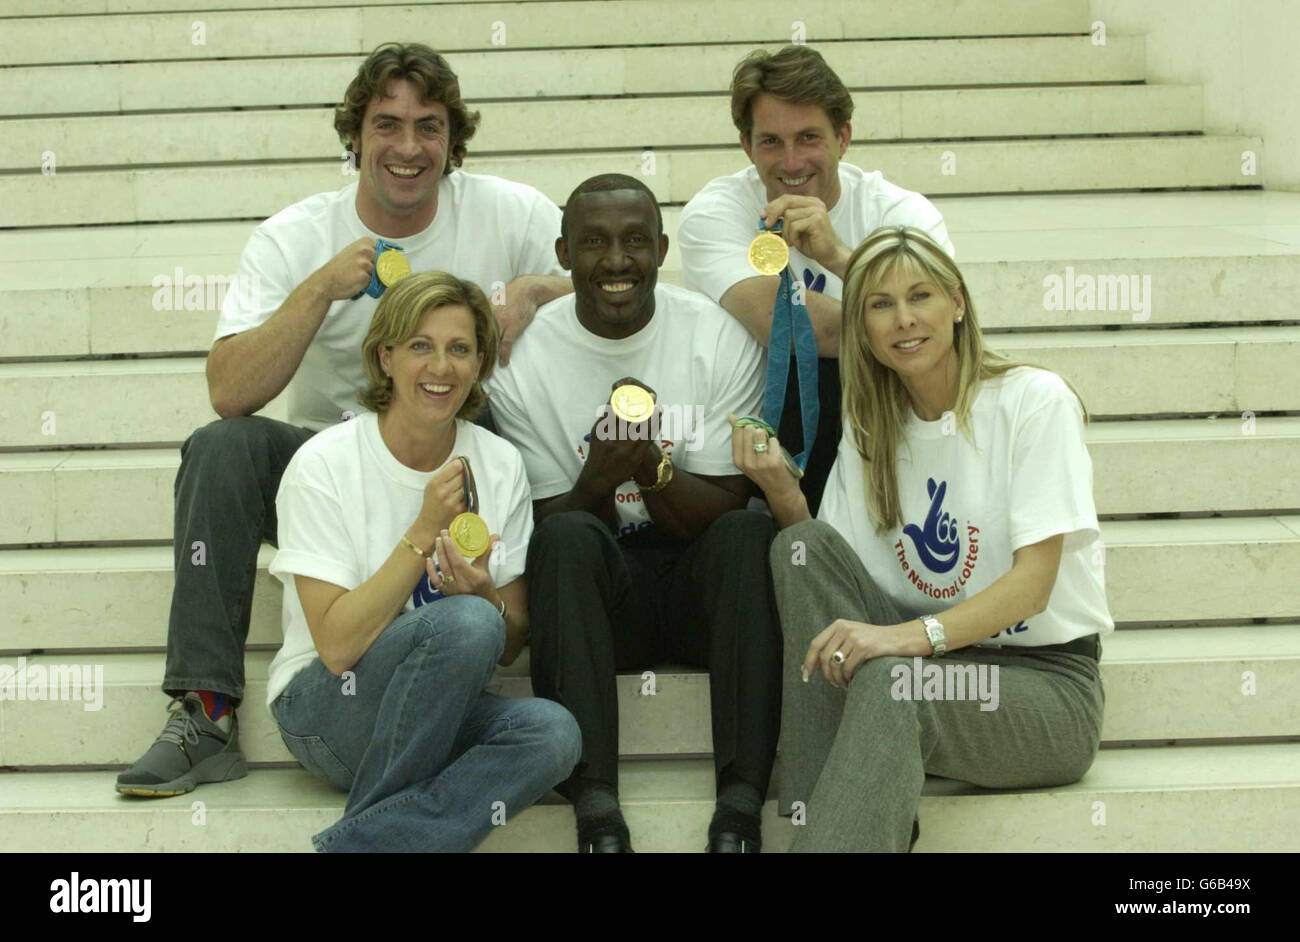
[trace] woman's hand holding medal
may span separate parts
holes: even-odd
[[[470,561],[457,548],[449,531],[444,529],[436,539],[433,553],[425,564],[431,585],[447,596],[458,595],[476,595],[492,601],[489,597],[495,595],[495,586],[488,567],[493,548],[500,540],[499,534],[491,534],[486,550]]]
[[[789,497],[799,491],[798,478],[801,474],[781,445],[772,428],[760,419],[749,416],[739,418],[733,413],[728,413],[728,421],[732,427],[732,455],[735,466],[763,490],[769,503]]]
[[[420,513],[410,530],[411,537],[427,552],[432,550],[434,541],[439,534],[449,528],[456,517],[467,509],[463,479],[463,465],[459,461],[451,460],[434,474],[425,485],[423,503]]]

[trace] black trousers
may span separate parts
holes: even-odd
[[[599,781],[617,788],[618,730],[617,670],[641,669],[666,663],[709,668],[714,758],[719,781],[743,781],[766,793],[780,729],[782,636],[777,615],[767,554],[776,530],[772,518],[753,511],[732,511],[720,517],[690,545],[661,536],[651,527],[616,541],[607,526],[588,512],[570,512],[547,517],[533,534],[526,563],[529,586],[531,673],[534,693],[562,704],[576,717],[582,733],[583,754],[572,778],[557,789],[564,795],[578,779]]]

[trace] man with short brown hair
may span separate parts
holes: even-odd
[[[275,498],[282,474],[294,453],[312,434],[362,412],[357,393],[366,386],[360,350],[383,287],[375,277],[381,239],[397,244],[411,271],[444,270],[505,297],[494,312],[508,334],[540,305],[572,290],[552,252],[561,217],[555,204],[529,185],[459,170],[479,118],[462,104],[458,78],[439,54],[421,44],[385,44],[363,62],[336,114],[336,129],[357,160],[358,181],[342,189],[309,197],[277,213],[254,230],[242,256],[236,282],[244,290],[227,292],[206,368],[211,404],[221,418],[196,431],[184,444],[175,489],[174,548],[175,577],[163,688],[172,698],[166,727],[150,749],[116,780],[119,793],[155,797],[183,794],[201,783],[232,780],[247,774],[234,711],[244,695],[244,655],[260,543],[276,540]],[[254,414],[287,388],[288,423]]]
[[[772,229],[780,222],[780,234],[789,247],[789,280],[806,309],[816,347],[818,417],[814,427],[803,428],[798,366],[791,355],[787,383],[774,382],[785,389],[777,436],[790,453],[804,458],[805,474],[800,484],[815,516],[841,437],[839,354],[842,278],[849,254],[872,230],[885,225],[910,225],[923,229],[952,255],[953,249],[940,213],[925,197],[890,183],[878,172],[868,172],[841,160],[851,140],[852,96],[818,52],[805,45],[790,45],[773,54],[759,49],[742,60],[733,73],[731,111],[741,144],[752,165],[739,172],[710,181],[684,208],[677,231],[686,285],[715,299],[767,348],[782,275],[758,275],[748,262],[748,246],[762,227]],[[769,356],[769,389],[774,365]]]

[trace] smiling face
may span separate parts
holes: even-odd
[[[380,365],[393,380],[393,395],[389,411],[405,420],[433,424],[445,423],[454,419],[466,400],[478,375],[483,358],[476,345],[474,314],[465,305],[452,304],[425,311],[413,335],[406,341],[391,348],[380,346],[378,352]]]
[[[634,189],[582,193],[571,201],[567,235],[556,241],[556,251],[562,266],[571,271],[579,320],[590,332],[613,340],[631,335],[647,324],[654,313],[654,292],[658,270],[668,250],[668,237],[659,233],[655,208],[646,194]]]
[[[834,206],[840,195],[838,164],[846,150],[851,136],[851,126],[847,121],[836,134],[825,111],[817,104],[796,104],[764,92],[755,96],[752,105],[753,128],[750,137],[741,136],[742,147],[755,166],[765,186],[768,199],[773,200],[783,195],[813,196],[821,199],[828,209]]]
[[[436,212],[439,181],[447,163],[450,133],[450,121],[446,106],[439,102],[421,101],[419,87],[408,79],[393,79],[388,86],[389,96],[372,100],[367,107],[361,123],[358,212],[366,226],[384,235],[403,236],[420,231],[431,222]]]
[[[956,354],[953,341],[955,323],[965,312],[964,298],[951,296],[917,264],[896,264],[867,296],[864,314],[865,331],[871,352],[882,364],[897,373],[909,389],[918,384],[927,384],[956,374]]]

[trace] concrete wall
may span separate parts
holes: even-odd
[[[1179,82],[1203,85],[1206,132],[1258,134],[1264,138],[1264,151],[1259,160],[1259,179],[1267,188],[1300,191],[1300,53],[1295,46],[1300,38],[1300,3],[1295,0],[1090,0],[1092,19],[1104,21],[1108,33],[1146,34],[1147,76],[1151,83]]]

